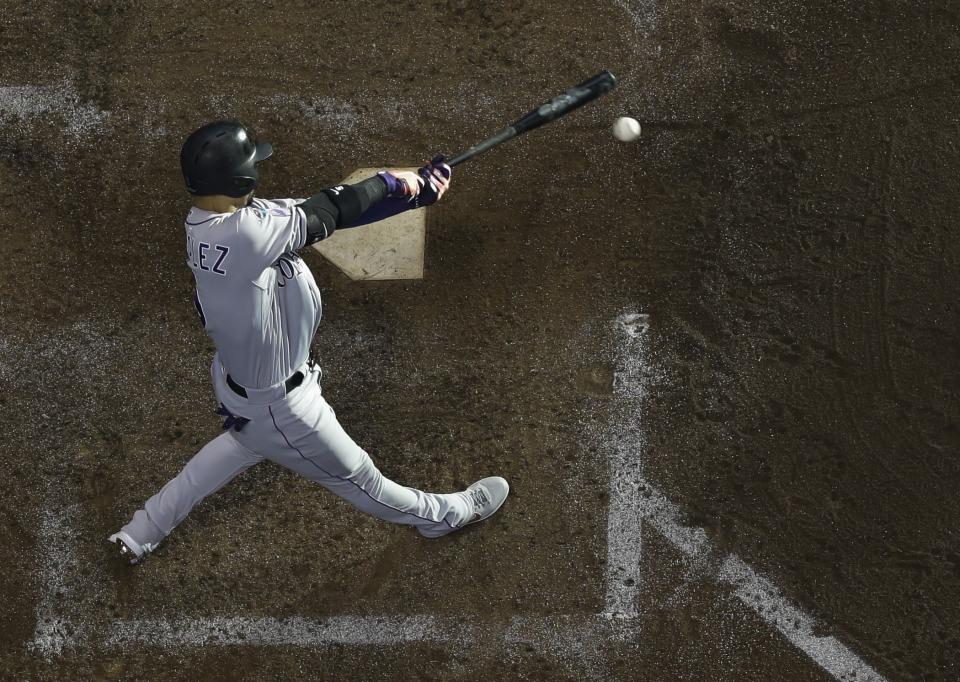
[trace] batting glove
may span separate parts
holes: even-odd
[[[438,155],[429,163],[417,171],[424,183],[419,195],[414,200],[418,207],[428,206],[437,202],[449,188],[453,169],[445,161],[444,156]]]
[[[397,172],[383,171],[379,171],[377,174],[387,186],[387,198],[400,198],[414,196],[418,193],[423,181],[420,177],[410,172],[401,171]]]

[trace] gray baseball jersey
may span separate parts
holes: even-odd
[[[346,434],[321,392],[319,368],[307,363],[309,349],[321,317],[320,295],[312,274],[295,252],[307,243],[307,218],[295,200],[267,201],[258,199],[233,214],[216,214],[193,207],[186,220],[187,262],[195,277],[197,310],[218,351],[210,370],[226,431],[203,447],[179,473],[150,498],[109,541],[120,543],[139,560],[154,549],[187,515],[195,505],[249,467],[266,458],[314,480],[363,511],[392,522],[415,526],[424,537],[440,537],[494,513],[510,489],[505,480],[491,477],[457,493],[431,493],[398,484],[381,474],[369,455]],[[303,380],[289,391],[283,382],[296,371],[304,372]],[[227,383],[227,373],[233,381],[250,390],[238,391]]]
[[[250,205],[231,214],[210,212],[193,207],[186,219],[187,263],[193,272],[196,284],[195,303],[206,331],[216,346],[219,360],[235,383],[250,388],[266,388],[282,383],[308,359],[310,344],[321,319],[321,295],[311,272],[296,253],[306,242],[306,217],[295,199],[272,200],[254,199]]]

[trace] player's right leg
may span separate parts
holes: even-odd
[[[218,490],[243,471],[264,459],[236,441],[231,432],[225,432],[208,443],[188,462],[181,472],[145,503],[144,508],[137,511],[130,522],[118,532],[110,536],[109,541],[117,544],[122,554],[135,564],[150,552],[174,529],[201,500]]]

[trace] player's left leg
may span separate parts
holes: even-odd
[[[339,423],[332,409],[323,398],[315,376],[312,371],[307,380],[284,400],[269,405],[268,419],[251,421],[235,438],[275,462],[319,483],[361,510],[390,522],[413,525],[426,537],[440,537],[473,521],[485,519],[500,507],[509,487],[501,478],[484,479],[465,491],[453,493],[431,493],[399,485],[382,474],[367,453],[354,442]]]
[[[394,523],[412,525],[427,533],[445,533],[460,525],[472,515],[469,502],[462,493],[431,493],[400,485],[383,475],[368,454],[353,441],[338,422],[331,408],[324,402],[322,409],[329,413],[312,433],[299,433],[297,422],[278,419],[278,433],[297,442],[297,447],[282,450],[269,458],[320,484],[364,512]]]
[[[218,490],[243,471],[264,459],[236,441],[231,432],[225,432],[206,444],[186,465],[181,472],[145,503],[144,508],[137,511],[130,522],[108,540],[121,544],[127,548],[131,563],[136,563],[155,548],[188,514],[201,500]]]

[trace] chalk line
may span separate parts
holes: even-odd
[[[720,563],[704,529],[684,525],[682,510],[643,477],[643,454],[648,447],[643,426],[644,402],[647,386],[661,379],[648,356],[650,318],[644,314],[628,310],[615,319],[616,338],[614,392],[607,435],[610,467],[610,499],[608,512],[607,615],[637,618],[637,599],[641,576],[639,564],[642,557],[641,522],[645,522],[699,569],[698,573],[719,584],[732,586],[736,597],[820,666],[839,680],[884,680],[881,676],[834,637],[814,635],[815,620],[790,602],[773,583],[759,575],[736,555],[730,553]]]
[[[472,639],[473,627],[462,619],[444,618],[428,615],[409,616],[341,616],[322,619],[291,617],[286,619],[237,617],[116,620],[113,624],[105,646],[116,647],[137,643],[163,647],[190,645],[286,645],[306,647],[337,644],[348,645],[394,645],[414,642],[461,643]]]
[[[632,631],[629,626],[602,616],[514,616],[507,625],[480,622],[473,618],[415,615],[411,616],[339,616],[322,619],[295,617],[282,619],[267,617],[260,618],[232,617],[114,620],[104,644],[105,648],[120,648],[137,644],[171,648],[184,646],[235,645],[318,647],[334,645],[363,646],[391,646],[412,643],[425,643],[466,645],[484,640],[494,645],[496,639],[509,647],[530,645],[561,658],[589,659],[595,657],[600,646],[614,638],[622,641]]]
[[[49,113],[57,114],[63,117],[66,123],[65,131],[73,137],[81,137],[101,130],[110,113],[99,109],[91,103],[82,101],[76,89],[69,82],[60,85],[50,86],[16,85],[0,86],[0,122],[14,118],[22,123],[33,117]]]
[[[610,409],[603,447],[608,452],[609,497],[608,510],[605,614],[619,618],[634,618],[638,616],[638,599],[641,581],[640,566],[642,551],[640,482],[643,475],[642,456],[644,441],[641,413],[645,379],[651,375],[647,363],[644,333],[649,326],[648,315],[630,312],[620,315],[615,322],[617,341],[614,377],[614,402]]]
[[[512,644],[528,644],[534,646],[539,650],[549,652],[558,657],[574,657],[580,659],[589,659],[595,657],[597,645],[610,642],[611,640],[624,641],[635,639],[639,621],[612,618],[609,614],[589,615],[515,616],[511,620],[509,625],[502,635],[505,642]]]
[[[637,634],[642,522],[646,523],[690,561],[702,567],[698,574],[733,589],[734,596],[836,679],[880,682],[885,679],[835,637],[816,635],[817,621],[788,600],[776,586],[732,553],[719,558],[704,529],[683,524],[684,512],[644,478],[641,459],[646,447],[641,410],[647,385],[658,378],[647,359],[650,322],[646,315],[628,311],[615,320],[616,344],[613,401],[606,439],[610,477],[605,611],[601,614],[513,617],[508,624],[481,621],[471,617],[409,616],[341,616],[324,619],[231,617],[113,620],[102,644],[114,648],[137,644],[170,648],[188,645],[287,645],[308,647],[330,645],[387,646],[418,642],[460,646],[497,641],[508,647],[532,645],[562,659],[592,659],[602,641],[633,641]],[[42,590],[36,612],[38,621],[30,649],[49,659],[90,638],[75,627],[87,614],[75,612],[84,602],[75,595],[78,560],[73,543],[78,504],[57,507],[64,493],[52,480],[38,535]]]
[[[507,645],[528,644],[562,657],[590,658],[597,644],[615,635],[634,634],[629,629],[617,630],[618,620],[605,613],[599,616],[514,617],[505,628],[461,618],[429,616],[342,616],[319,620],[297,617],[284,619],[243,617],[115,620],[105,646],[116,647],[138,644],[162,647],[219,645],[285,645],[312,647],[337,644],[361,646],[373,645],[386,646],[417,642],[465,645],[485,637],[499,637]],[[703,529],[685,526],[681,521],[683,512],[656,488],[640,477],[638,484],[641,517],[688,559],[711,567],[707,574],[716,583],[733,587],[736,598],[839,681],[884,682],[884,678],[835,637],[816,635],[817,621],[789,601],[773,583],[760,575],[733,553],[719,561]]]
[[[37,537],[40,580],[42,587],[36,610],[36,623],[33,640],[27,645],[30,650],[45,658],[59,655],[66,649],[75,645],[78,634],[76,624],[61,615],[65,612],[64,602],[68,602],[74,591],[69,577],[75,575],[78,561],[72,546],[74,530],[74,519],[80,512],[78,504],[58,508],[56,504],[48,504],[43,512]],[[51,491],[45,497],[50,503],[55,499]]]
[[[36,622],[33,637],[26,645],[29,650],[47,660],[77,646],[93,632],[85,606],[103,596],[103,585],[90,578],[96,571],[81,571],[82,555],[76,538],[83,507],[80,503],[66,504],[66,500],[77,499],[78,491],[72,475],[79,442],[63,446],[57,414],[68,414],[79,420],[89,418],[91,405],[101,397],[99,387],[116,381],[109,364],[123,352],[113,333],[94,323],[86,320],[37,335],[31,335],[28,330],[5,330],[0,333],[0,379],[22,394],[34,390],[29,378],[43,375],[55,366],[59,380],[73,385],[72,398],[44,396],[45,412],[34,413],[33,418],[9,426],[18,430],[18,437],[36,444],[36,465],[45,479],[38,512],[35,556],[38,566],[39,588],[35,610]]]
[[[774,628],[818,665],[839,680],[882,682],[886,679],[834,637],[815,635],[817,623],[815,619],[790,602],[774,584],[760,575],[735,554],[726,555],[718,564],[715,551],[702,528],[684,526],[681,522],[682,511],[653,486],[642,480],[643,502],[641,512],[644,519],[665,539],[691,561],[705,565],[713,565],[708,575],[718,584],[732,586],[737,599],[760,616],[763,621]]]
[[[814,619],[789,602],[775,585],[758,574],[738,557],[730,553],[724,560],[718,574],[720,581],[734,586],[736,598],[760,615],[763,620],[775,628],[788,640],[838,680],[848,680],[881,681],[885,679],[835,638],[831,636],[819,636],[815,634],[816,624]]]

